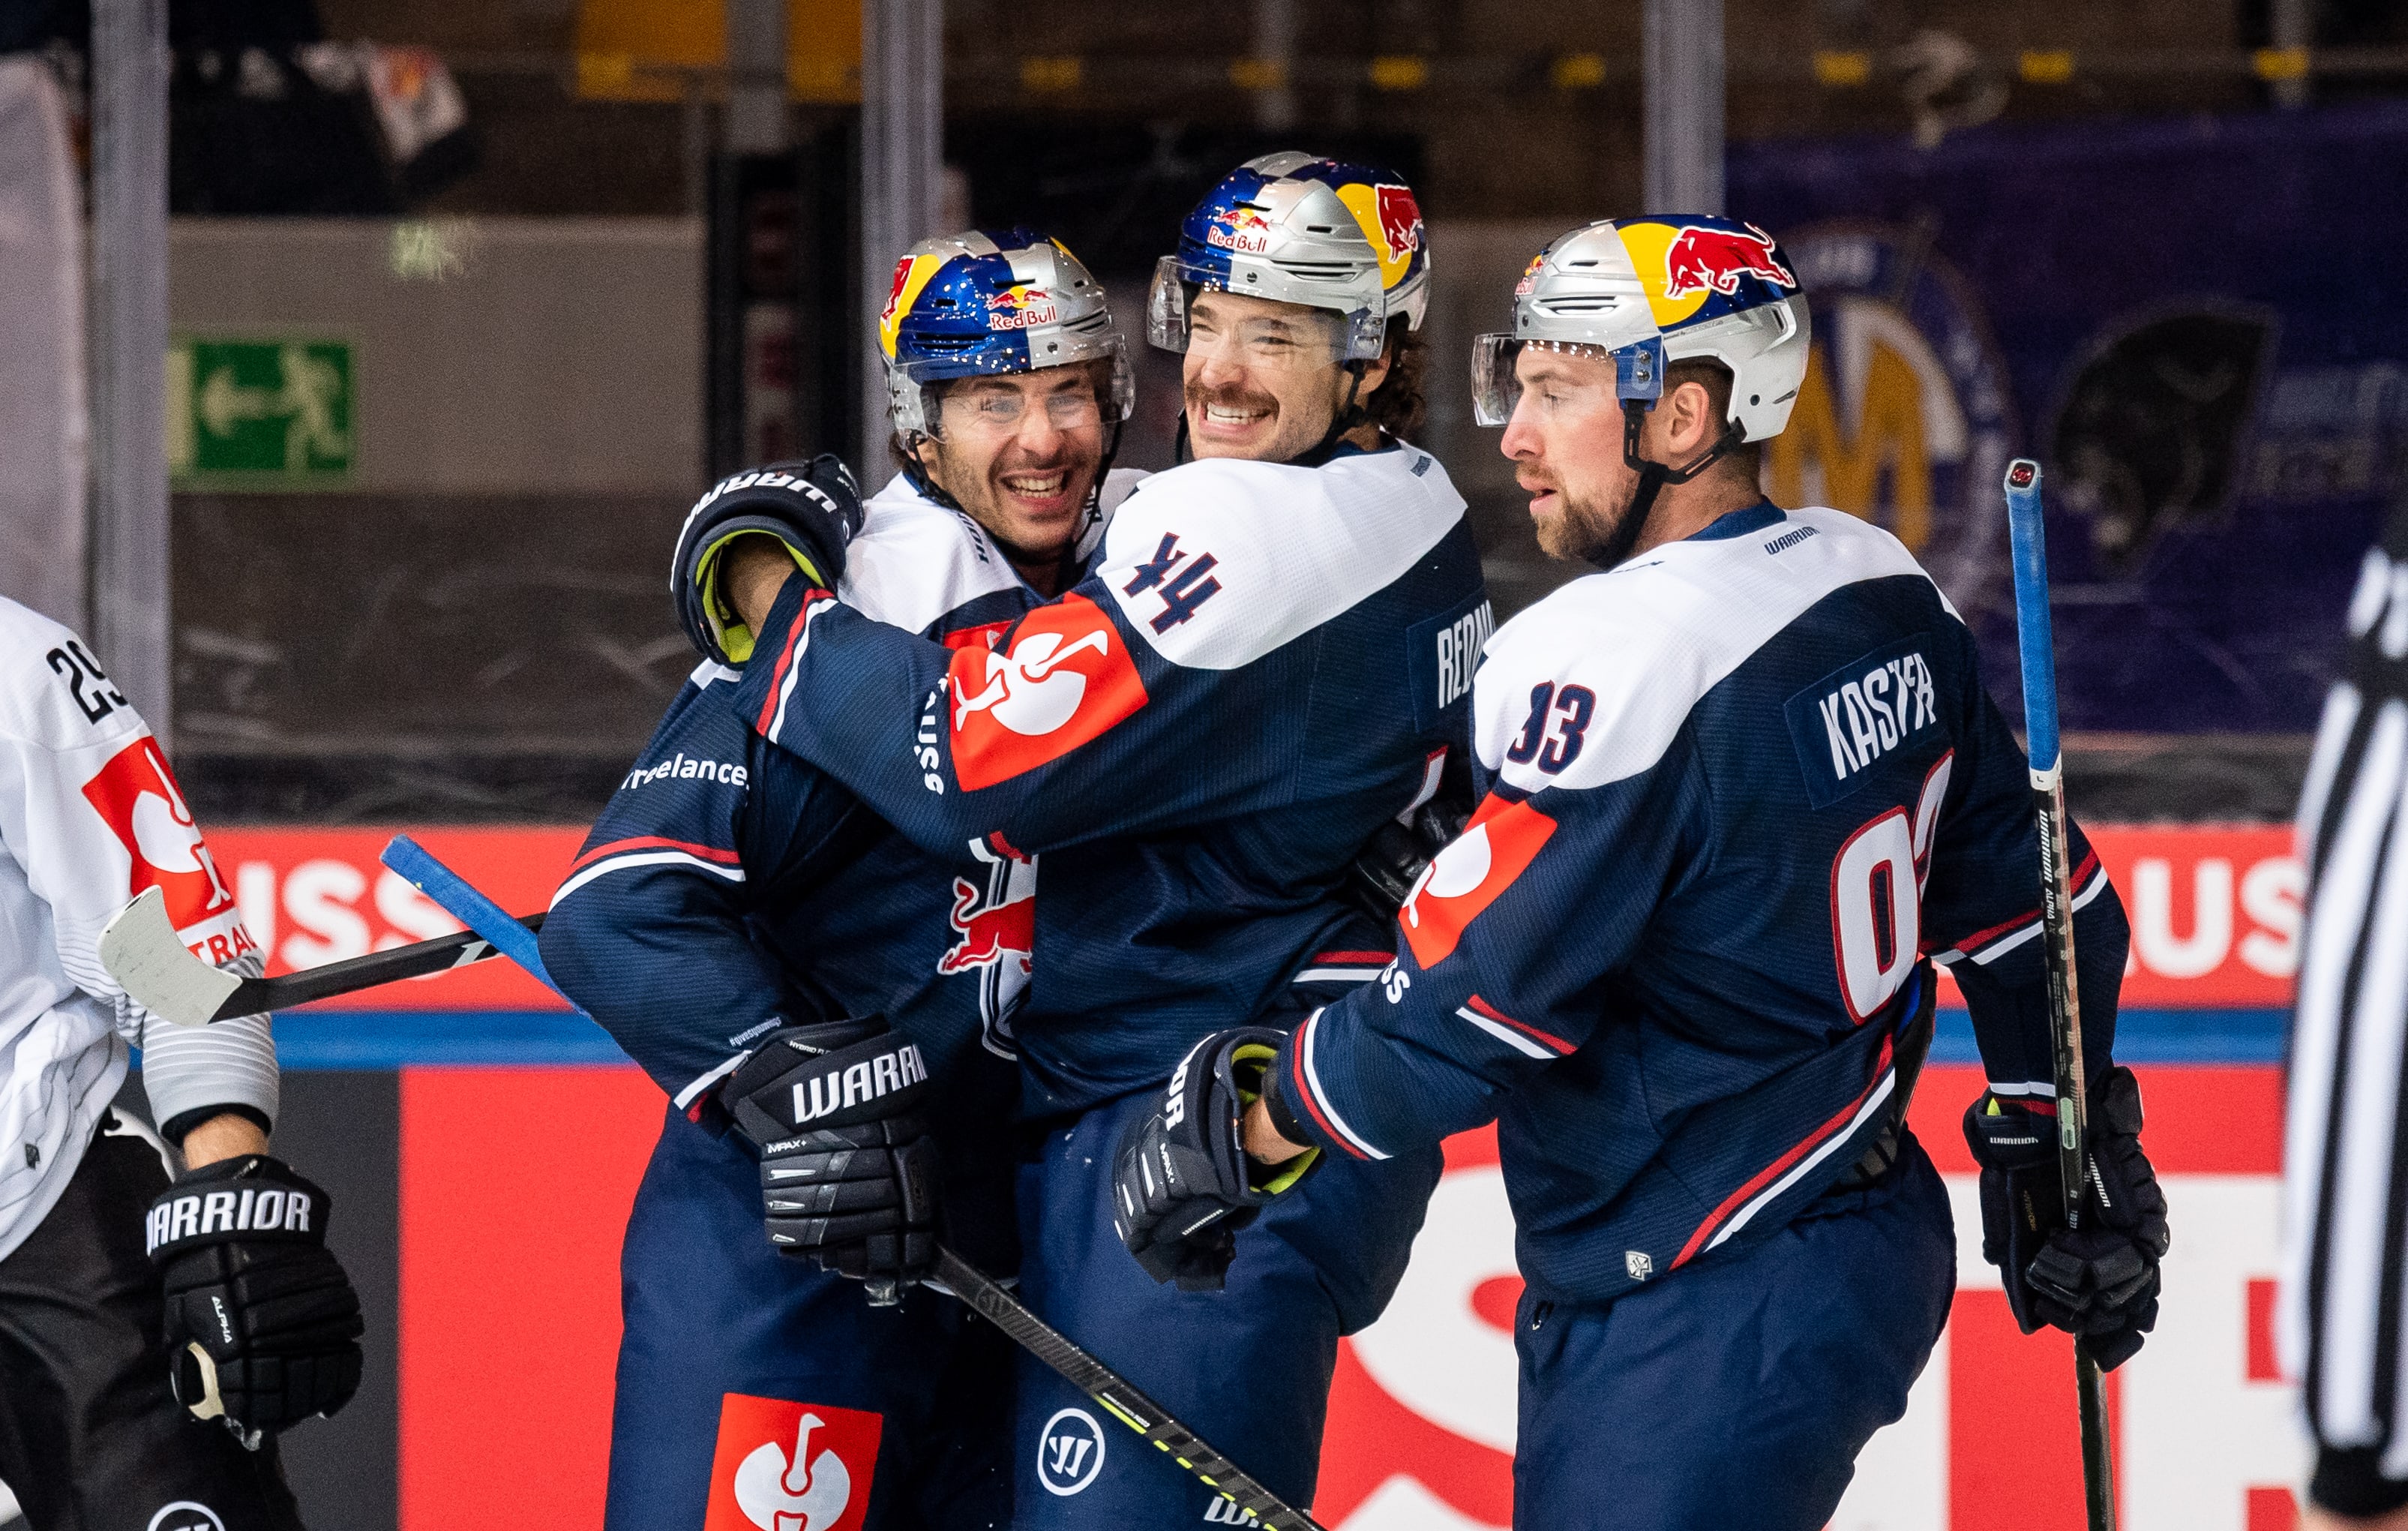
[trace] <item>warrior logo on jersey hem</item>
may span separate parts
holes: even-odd
[[[1766,443],[1765,485],[1777,505],[1820,504],[1864,517],[1897,535],[1977,631],[1982,614],[2004,608],[2007,572],[2004,517],[1997,513],[1997,488],[2017,435],[2009,374],[1971,285],[1904,230],[1848,224],[1810,229],[1784,238],[1782,245],[1814,310],[1812,357],[1787,427]]]
[[[1492,794],[1481,805],[1462,835],[1446,846],[1425,869],[1398,912],[1399,926],[1420,967],[1429,969],[1453,953],[1469,923],[1498,899],[1531,863],[1556,828],[1556,821],[1525,802],[1509,802]]]
[[[882,1416],[873,1412],[730,1393],[724,1395],[703,1531],[857,1531],[865,1524],[882,1426]]]
[[[1073,594],[1032,613],[995,649],[964,648],[949,668],[953,764],[962,787],[974,790],[1032,771],[1102,735],[1147,703],[1147,692],[1125,645],[1108,614],[1086,598]]]

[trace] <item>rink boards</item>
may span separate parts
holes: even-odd
[[[280,1018],[280,1043],[295,1075],[284,1147],[312,1170],[338,1154],[337,1231],[384,1310],[387,1378],[316,1440],[295,1436],[295,1479],[360,1506],[352,1524],[397,1524],[370,1513],[376,1482],[394,1483],[408,1531],[598,1524],[616,1332],[616,1264],[622,1214],[661,1122],[662,1097],[588,1021],[539,1004],[542,992],[494,965],[406,987],[410,1008],[294,1013]],[[2157,1336],[2115,1379],[2125,1526],[2270,1531],[2294,1524],[2290,1490],[2304,1464],[2272,1346],[2281,1029],[2296,936],[2298,881],[2285,831],[2258,830],[2100,830],[2097,838],[2137,927],[2121,1051],[2145,1082],[2151,1150],[2166,1178],[2176,1230]],[[1457,1139],[1404,1286],[1383,1321],[1347,1344],[1335,1384],[1317,1515],[1348,1531],[1453,1531],[1509,1524],[1513,1429],[1511,1226],[1490,1134]],[[1903,1420],[1875,1439],[1834,1524],[1850,1531],[2080,1524],[2070,1352],[2058,1336],[2017,1335],[1993,1273],[1980,1262],[1971,1173],[1956,1119],[1980,1086],[1959,1011],[1948,1016],[1913,1109],[1915,1131],[1949,1177],[1959,1229],[1959,1293],[1950,1324]],[[423,935],[430,914],[384,883],[373,856],[390,830],[221,831],[212,842],[278,971]],[[519,911],[539,906],[579,837],[569,830],[411,830]],[[1649,1422],[1599,1419],[1599,1431],[1649,1428]]]

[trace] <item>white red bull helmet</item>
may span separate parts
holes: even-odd
[[[926,390],[929,383],[1101,361],[1112,364],[1104,417],[1115,426],[1134,411],[1134,376],[1101,285],[1065,246],[1027,228],[1000,231],[973,230],[924,240],[898,260],[878,329],[896,436],[908,449],[917,438],[934,434]]]
[[[1177,253],[1160,259],[1149,305],[1148,338],[1154,345],[1178,354],[1187,351],[1189,288],[1226,291],[1335,311],[1347,321],[1339,360],[1369,362],[1382,355],[1390,318],[1402,317],[1411,329],[1419,329],[1428,303],[1428,258],[1418,200],[1401,179],[1380,169],[1287,152],[1258,157],[1230,173],[1191,210],[1182,227]]]
[[[1587,350],[1613,357],[1623,402],[1649,409],[1661,395],[1664,368],[1688,359],[1719,361],[1733,376],[1728,418],[1741,441],[1762,441],[1785,428],[1809,362],[1812,322],[1793,267],[1770,235],[1751,224],[1717,217],[1652,217],[1593,223],[1556,238],[1532,261],[1516,285],[1512,332],[1478,336],[1472,362],[1475,417],[1484,426],[1508,423],[1520,393],[1513,363],[1526,343]]]

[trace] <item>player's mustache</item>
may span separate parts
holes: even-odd
[[[1248,390],[1240,385],[1226,384],[1216,386],[1190,383],[1183,387],[1183,405],[1189,412],[1212,406],[1232,410],[1277,413],[1278,402],[1275,397]]]

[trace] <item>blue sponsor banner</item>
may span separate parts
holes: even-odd
[[[2340,658],[2341,611],[2387,508],[2408,485],[2408,104],[2380,103],[2297,112],[1980,128],[1925,152],[1899,138],[1754,142],[1731,154],[1728,207],[1777,235],[1813,300],[1816,357],[1787,431],[1769,444],[1767,472],[1777,500],[1831,503],[1887,525],[1915,550],[1983,638],[1991,687],[2012,716],[2020,687],[2014,671],[2001,474],[2006,459],[2026,453],[2043,461],[2063,717],[2070,730],[2307,731]]]

